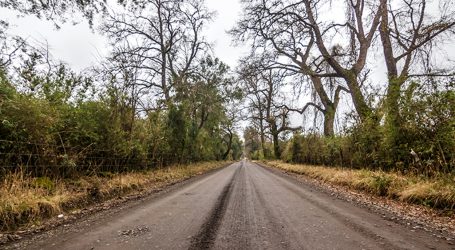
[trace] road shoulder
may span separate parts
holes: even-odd
[[[438,239],[444,240],[451,245],[455,245],[455,222],[453,217],[450,217],[438,215],[436,211],[425,207],[392,200],[382,197],[378,197],[365,193],[353,190],[343,186],[335,185],[311,178],[307,176],[295,173],[285,171],[262,162],[254,162],[259,166],[273,173],[288,179],[300,185],[309,186],[328,195],[336,198],[356,205],[367,209],[372,212],[380,215],[385,220],[406,226],[411,232],[420,231],[424,231],[431,234]]]
[[[73,230],[77,228],[86,228],[101,219],[111,218],[116,216],[120,212],[137,207],[146,202],[157,201],[191,184],[214,174],[231,165],[233,162],[220,164],[220,166],[209,170],[203,173],[199,173],[193,176],[180,179],[161,185],[151,185],[140,190],[133,192],[97,203],[72,212],[62,218],[52,218],[45,221],[40,227],[32,227],[12,233],[6,234],[0,234],[0,248],[11,249],[22,248],[32,243],[37,240],[40,240]]]

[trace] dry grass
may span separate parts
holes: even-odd
[[[448,209],[453,211],[455,207],[455,176],[441,176],[430,178],[409,175],[409,176],[396,173],[379,171],[364,170],[358,170],[319,166],[297,165],[285,163],[277,161],[272,161],[265,164],[290,172],[300,174],[329,183],[343,186],[377,195],[411,203],[418,204],[440,209]]]
[[[159,188],[220,167],[226,165],[228,162],[209,162],[187,165],[179,165],[150,171],[116,174],[108,173],[104,173],[100,176],[84,177],[73,180],[52,180],[48,178],[32,178],[20,173],[10,174],[0,182],[0,231],[9,231],[14,230],[24,225],[29,225],[33,224],[38,225],[45,219],[59,214],[65,212],[69,212],[73,209],[81,208],[95,202],[100,202],[116,196],[128,194],[132,192],[149,188]]]

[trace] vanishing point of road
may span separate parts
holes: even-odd
[[[50,235],[36,239],[25,247],[29,249],[212,249],[451,249],[455,247],[425,231],[413,230],[400,224],[385,219],[380,215],[351,203],[329,195],[309,183],[301,182],[278,171],[269,169],[247,161],[242,161],[186,182],[161,194],[145,198],[136,204],[125,208],[118,208],[113,212],[90,221],[70,225],[71,229],[62,227]]]

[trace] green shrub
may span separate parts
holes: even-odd
[[[372,188],[374,193],[381,196],[384,196],[388,194],[389,187],[393,180],[389,177],[385,175],[380,175],[380,174],[373,177],[373,180],[371,188]]]
[[[346,130],[344,134],[332,137],[325,137],[318,134],[294,135],[287,143],[282,159],[288,162],[357,168],[366,168],[384,170],[396,170],[407,173],[414,172],[419,174],[432,175],[439,172],[450,173],[455,172],[455,91],[450,89],[442,90],[433,89],[411,94],[409,98],[405,98],[406,93],[404,93],[400,103],[401,120],[400,127],[394,128],[377,122],[373,119],[364,121]],[[378,192],[383,192],[380,187]]]
[[[33,180],[32,185],[36,188],[41,188],[46,190],[50,192],[52,192],[53,191],[55,187],[55,183],[48,177],[38,177]]]

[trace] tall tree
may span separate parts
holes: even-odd
[[[205,23],[211,19],[212,15],[206,8],[203,1],[193,0],[189,1],[169,0],[153,0],[151,1],[144,1],[140,4],[134,3],[129,6],[129,11],[122,13],[111,13],[101,29],[112,41],[114,49],[111,60],[121,60],[128,61],[131,68],[136,68],[139,72],[139,76],[136,80],[138,85],[149,89],[154,88],[168,106],[179,84],[185,84],[188,77],[195,66],[197,58],[209,47],[201,33]]]
[[[324,23],[319,20],[318,11],[326,1],[317,1],[303,0],[299,6],[291,6],[287,12],[290,15],[295,17],[301,24],[311,28],[316,45],[321,55],[327,63],[331,66],[338,76],[343,78],[346,82],[351,95],[354,106],[361,120],[365,121],[373,116],[373,109],[367,102],[366,98],[362,92],[361,75],[366,65],[368,53],[372,45],[373,38],[380,23],[381,11],[387,3],[387,0],[382,0],[374,2],[363,0],[349,1],[347,11],[351,15],[349,19],[341,23],[333,22]],[[346,27],[351,35],[350,47],[351,49],[346,56],[340,56],[340,51],[335,47],[329,48],[330,41],[329,36],[332,36],[338,32],[339,27]],[[298,10],[305,12],[305,17],[299,14]]]
[[[252,122],[257,125],[259,131],[260,141],[260,146],[264,157],[268,158],[270,154],[266,146],[266,125],[265,110],[263,98],[260,88],[261,87],[259,83],[261,78],[257,71],[253,65],[244,64],[245,66],[241,68],[239,74],[239,78],[246,88],[246,97],[250,103],[248,108],[251,112],[247,118],[251,119]]]
[[[324,135],[333,137],[334,133],[333,125],[335,120],[335,114],[339,101],[341,91],[349,91],[337,81],[330,79],[338,75],[328,68],[324,58],[316,51],[315,38],[313,31],[306,23],[302,23],[303,17],[297,17],[293,14],[295,3],[290,1],[284,2],[250,1],[244,3],[246,8],[243,17],[231,32],[237,41],[243,41],[247,39],[253,39],[253,51],[261,51],[269,58],[264,58],[269,64],[268,68],[275,68],[288,70],[305,76],[305,81],[311,85],[319,98],[320,105],[313,102],[309,102],[301,109],[292,108],[292,110],[301,113],[305,112],[309,106],[314,107],[324,115]],[[336,52],[333,51],[332,56],[336,57]],[[337,89],[331,93],[329,89]],[[333,83],[337,83],[337,86],[333,86]]]
[[[280,136],[283,132],[299,130],[301,127],[294,127],[290,126],[289,115],[290,110],[286,107],[284,98],[281,92],[281,88],[285,83],[286,74],[284,70],[271,69],[264,71],[260,68],[255,67],[254,61],[249,65],[244,65],[243,73],[242,74],[244,83],[250,97],[250,107],[253,112],[251,118],[259,123],[260,127],[262,149],[265,154],[265,130],[272,136],[273,148],[275,158],[279,159],[281,155],[280,140]]]
[[[260,150],[260,144],[259,133],[255,127],[253,126],[249,126],[244,129],[243,133],[244,143],[244,151],[245,157],[252,157],[255,152],[259,150]]]
[[[436,43],[445,38],[451,39],[445,34],[452,34],[455,30],[455,10],[452,1],[440,1],[439,4],[441,8],[438,12],[435,7],[430,11],[431,4],[424,0],[408,1],[401,0],[393,5],[386,5],[381,11],[381,21],[379,29],[383,53],[387,70],[388,82],[386,97],[386,124],[389,128],[391,139],[390,143],[396,144],[395,140],[399,135],[399,129],[401,122],[399,107],[399,101],[401,93],[401,89],[408,79],[416,76],[420,77],[449,76],[454,74],[454,72],[448,72],[434,67],[431,62],[434,48]],[[422,66],[416,65],[420,62]]]

